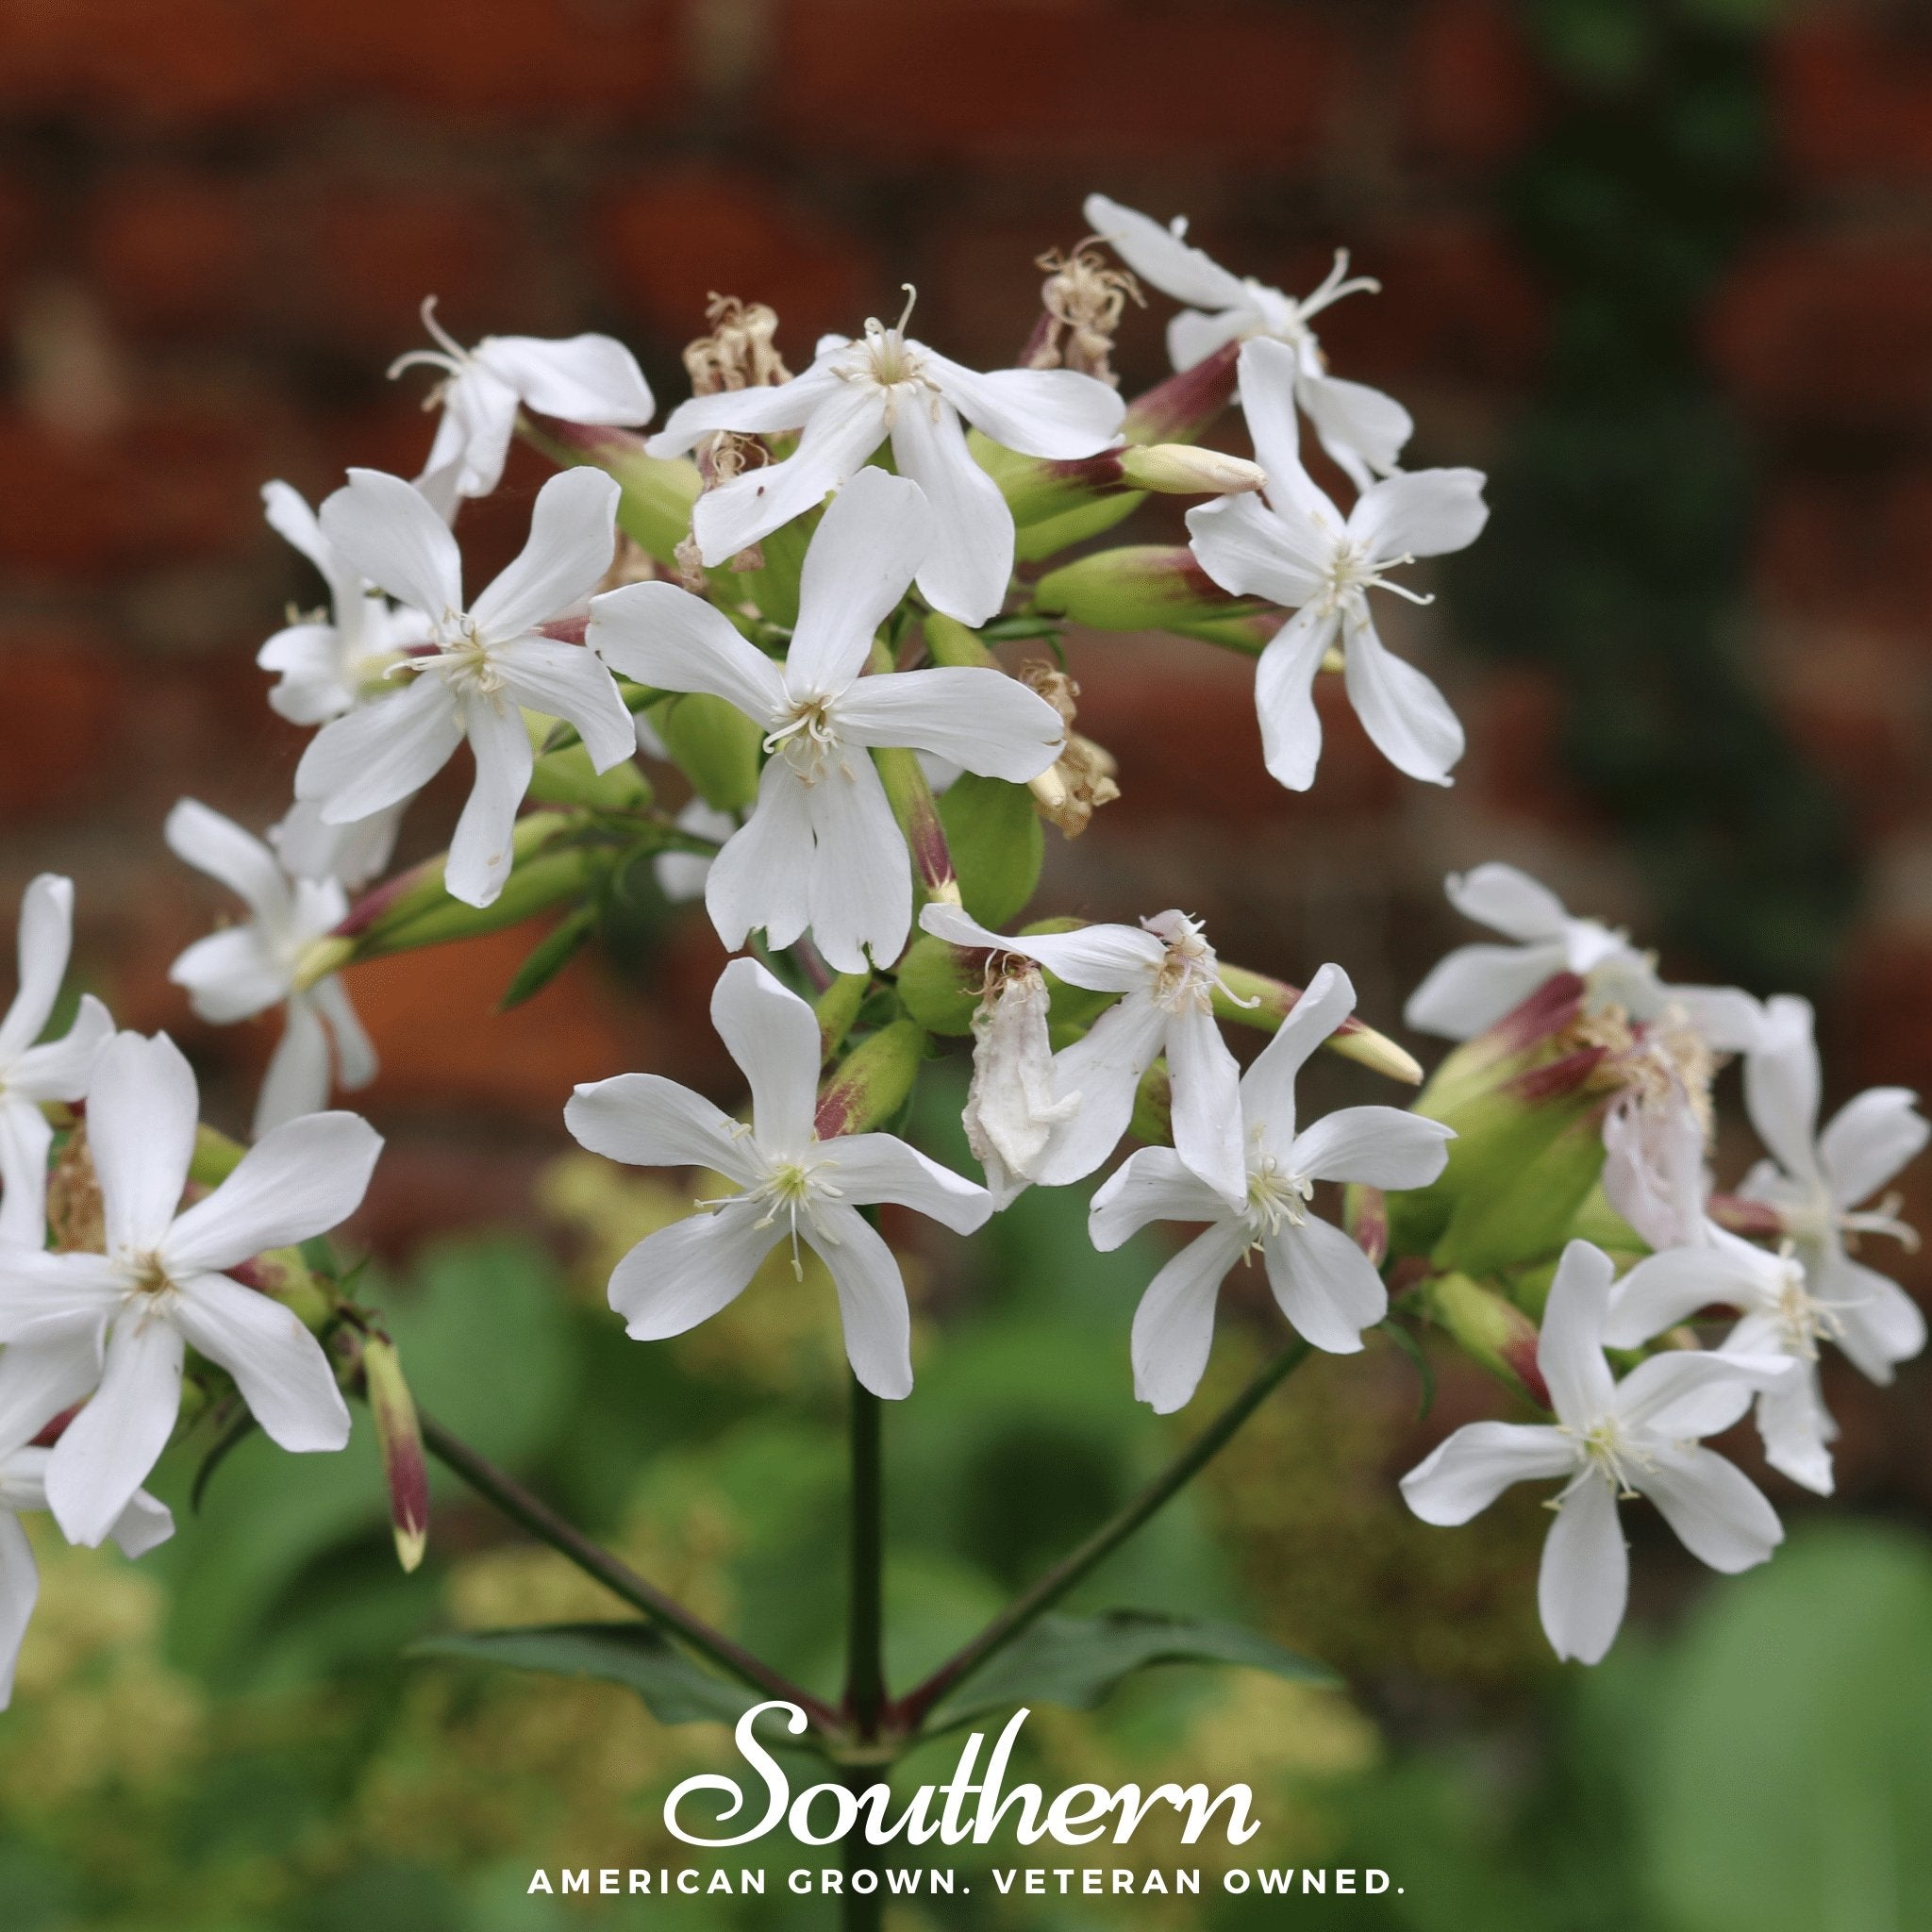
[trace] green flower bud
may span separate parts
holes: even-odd
[[[985,956],[954,946],[935,936],[923,934],[915,938],[898,963],[895,979],[898,995],[908,1013],[928,1032],[948,1037],[963,1037],[972,1034],[974,1014],[980,1002],[985,982]]]
[[[976,632],[962,623],[937,611],[926,613],[922,622],[922,633],[929,655],[936,665],[953,668],[1000,668],[998,661]]]
[[[1510,1386],[1547,1410],[1552,1404],[1537,1360],[1538,1328],[1517,1306],[1461,1273],[1450,1272],[1431,1278],[1420,1292],[1424,1307],[1462,1350]]]
[[[363,959],[473,938],[514,925],[538,914],[586,897],[599,886],[612,864],[612,854],[576,845],[541,850],[533,858],[516,863],[498,898],[487,908],[475,908],[442,893],[428,908],[408,921],[382,921],[356,942],[354,958]]]
[[[961,892],[948,841],[946,825],[915,751],[902,747],[874,748],[872,755],[895,818],[910,853],[915,881],[924,898],[961,904]]]
[[[910,1095],[927,1047],[924,1031],[914,1020],[901,1018],[861,1041],[821,1087],[813,1127],[820,1141],[873,1129],[894,1118]]]
[[[1258,608],[1252,602],[1232,597],[1210,579],[1187,546],[1134,545],[1094,553],[1045,575],[1035,587],[1033,607],[1044,615],[1062,615],[1090,627],[1107,630],[1134,630],[1200,624],[1251,613]]]
[[[685,458],[656,458],[645,453],[644,439],[631,431],[613,427],[563,423],[545,418],[539,424],[525,415],[518,421],[524,438],[560,464],[598,466],[621,483],[622,494],[617,514],[618,525],[658,561],[674,563],[677,548],[691,529],[691,508],[703,489],[696,465]]]
[[[814,1007],[819,1024],[822,1064],[838,1051],[857,1018],[873,983],[870,973],[850,973],[837,975],[818,998]]]
[[[1144,500],[1145,491],[1121,491],[1095,497],[1040,521],[1016,527],[1016,561],[1036,562],[1105,533],[1125,520]]]
[[[1172,1143],[1172,1089],[1167,1062],[1164,1057],[1156,1059],[1141,1078],[1137,1088],[1130,1124],[1130,1132],[1144,1144],[1164,1146]]]
[[[1258,464],[1242,458],[1184,443],[1160,443],[1144,446],[1128,445],[1118,453],[1123,477],[1139,489],[1158,493],[1191,495],[1217,495],[1257,491],[1266,484],[1266,473]]]
[[[1269,976],[1223,963],[1211,998],[1217,1018],[1273,1035],[1302,997],[1302,990]],[[1388,1077],[1416,1086],[1422,1082],[1423,1069],[1405,1049],[1351,1015],[1324,1043],[1330,1050]]]
[[[1177,372],[1130,402],[1122,429],[1127,441],[1139,444],[1195,441],[1227,408],[1235,394],[1240,342],[1227,343],[1188,370]]]
[[[648,715],[672,758],[708,805],[719,810],[735,811],[747,808],[757,797],[763,738],[758,724],[725,700],[706,692],[674,695],[650,708]]]
[[[1044,847],[1042,825],[1028,787],[968,773],[958,778],[937,804],[963,904],[974,919],[995,930],[1015,917],[1031,898],[1038,885]]]
[[[381,1452],[398,1561],[406,1574],[419,1567],[425,1550],[429,1518],[429,1490],[425,1457],[418,1415],[394,1346],[386,1337],[372,1334],[364,1339],[361,1357],[367,1397]]]

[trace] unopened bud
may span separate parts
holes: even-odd
[[[1232,596],[1210,579],[1188,546],[1133,545],[1094,553],[1045,575],[1034,588],[1034,608],[1046,615],[1063,615],[1090,627],[1105,630],[1170,628],[1253,613],[1258,606]]]
[[[442,910],[449,901],[444,882],[447,854],[440,854],[389,879],[361,896],[329,938],[355,941],[355,958],[370,957],[376,952],[397,949],[388,941],[425,915]],[[576,823],[570,814],[554,811],[520,815],[513,827],[511,846],[513,866],[527,864]]]
[[[928,654],[936,665],[953,668],[1000,668],[997,660],[975,631],[956,619],[933,610],[925,614],[922,621],[922,633]]]
[[[649,781],[635,760],[624,760],[600,774],[593,767],[587,748],[578,743],[541,755],[535,761],[527,794],[534,803],[615,812],[637,812],[649,808],[653,794]]]
[[[961,900],[974,919],[995,929],[1018,915],[1035,893],[1043,861],[1043,835],[1028,787],[1001,779],[969,773],[958,777],[938,803]]]
[[[1128,446],[1121,452],[1120,459],[1124,479],[1140,490],[1171,494],[1224,494],[1261,491],[1267,481],[1266,472],[1257,463],[1213,450],[1182,443],[1162,443],[1146,446]]]
[[[1129,403],[1123,428],[1128,441],[1140,444],[1195,441],[1219,417],[1234,400],[1241,343],[1232,341],[1187,370],[1176,373]]]
[[[861,1042],[821,1087],[813,1132],[820,1141],[870,1130],[893,1118],[909,1096],[926,1050],[924,1030],[911,1018],[894,1021]]]
[[[1173,1131],[1173,1106],[1171,1079],[1166,1058],[1157,1058],[1142,1076],[1137,1088],[1129,1129],[1137,1139],[1149,1145],[1171,1145]]]
[[[815,1008],[820,1033],[821,1064],[831,1058],[842,1044],[873,984],[871,973],[848,973],[836,975],[815,1002]]]
[[[390,1499],[393,1535],[399,1562],[406,1573],[413,1572],[424,1558],[429,1522],[429,1488],[425,1456],[417,1411],[393,1344],[385,1337],[371,1335],[363,1339],[362,1360],[368,1402],[376,1431]]]
[[[946,826],[916,753],[902,746],[874,749],[873,756],[891,808],[910,852],[916,884],[926,898],[955,904],[962,903],[960,887],[948,844]]]
[[[1371,1262],[1379,1269],[1387,1258],[1390,1234],[1386,1195],[1382,1189],[1364,1183],[1351,1182],[1343,1190],[1343,1222],[1345,1229]]]
[[[1304,996],[1302,990],[1274,978],[1236,966],[1221,964],[1212,998],[1217,1018],[1273,1034]],[[1323,1043],[1330,1050],[1388,1077],[1417,1086],[1424,1076],[1422,1067],[1406,1049],[1351,1015]]]
[[[990,954],[955,946],[932,935],[920,934],[913,941],[898,963],[895,981],[898,996],[908,1014],[926,1031],[947,1037],[962,1037],[973,1032],[973,1019],[985,989]]]
[[[1517,1306],[1460,1272],[1449,1272],[1433,1277],[1422,1290],[1423,1305],[1441,1328],[1474,1359],[1547,1410],[1552,1405],[1537,1358],[1539,1332],[1535,1324]]]
[[[583,899],[596,888],[613,862],[612,853],[575,844],[541,850],[527,861],[518,860],[495,902],[478,908],[439,891],[438,900],[412,919],[382,922],[357,942],[354,957],[359,960],[475,938],[517,924],[537,915]]]
[[[748,808],[757,795],[760,766],[761,733],[757,723],[724,698],[694,691],[667,698],[650,708],[649,719],[674,762],[682,770],[705,803],[717,810],[735,811]]]

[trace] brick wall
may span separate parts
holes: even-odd
[[[410,386],[382,379],[430,292],[458,334],[608,327],[635,344],[662,397],[681,393],[676,354],[712,289],[772,301],[795,363],[820,330],[897,308],[902,279],[918,283],[921,332],[971,363],[1008,360],[1031,325],[1041,250],[1078,239],[1080,197],[1093,187],[1162,214],[1184,208],[1216,254],[1285,287],[1316,280],[1339,242],[1389,291],[1332,310],[1323,333],[1339,368],[1401,394],[1419,420],[1414,459],[1491,462],[1535,397],[1548,323],[1540,270],[1513,242],[1502,185],[1547,127],[1554,83],[1504,0],[341,0],[324,8],[253,0],[0,0],[0,299],[7,320],[0,530],[0,891],[50,865],[80,881],[83,967],[130,1024],[177,1029],[237,1117],[267,1037],[196,1028],[164,971],[218,904],[159,844],[161,814],[186,790],[260,825],[281,809],[301,738],[268,713],[252,650],[311,582],[258,519],[257,486],[275,475],[319,497],[350,460],[411,471],[427,432]],[[1756,437],[1765,506],[1735,639],[1810,759],[1851,804],[1874,879],[1828,1022],[1838,1083],[1932,1079],[1932,790],[1926,757],[1932,489],[1932,31],[1905,6],[1794,8],[1771,43],[1776,195],[1707,308],[1709,363]],[[1107,638],[1075,642],[1090,730],[1122,755],[1126,798],[1052,865],[1063,901],[1115,916],[1176,899],[1212,918],[1228,952],[1293,974],[1341,957],[1380,1019],[1454,931],[1437,892],[1441,871],[1494,852],[1545,870],[1579,903],[1643,926],[1638,874],[1561,768],[1551,679],[1536,664],[1486,668],[1440,607],[1390,624],[1452,691],[1474,744],[1453,793],[1395,783],[1340,708],[1316,791],[1291,798],[1261,774],[1243,665],[1201,646]],[[548,1147],[569,1083],[643,1060],[702,1078],[704,1051],[673,1022],[708,974],[714,946],[698,922],[677,936],[642,999],[587,962],[508,1020],[490,1010],[521,946],[515,936],[359,971],[355,983],[388,1066],[372,1104],[397,1146],[378,1213],[393,1239],[498,1207]],[[478,570],[515,541],[539,466],[518,460],[506,501],[465,514]],[[1159,304],[1130,322],[1120,358],[1130,389],[1159,374]],[[415,814],[416,843],[441,843],[447,797]]]

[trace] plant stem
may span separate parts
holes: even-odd
[[[981,1633],[898,1702],[891,1711],[894,1726],[914,1733],[929,1711],[946,1695],[1005,1648],[1156,1514],[1220,1452],[1273,1391],[1311,1354],[1310,1344],[1297,1337],[1254,1374],[1242,1391],[1186,1449],[1120,1510],[1004,1609]]]
[[[853,1377],[850,1387],[850,1458],[851,1462],[847,1707],[858,1738],[866,1742],[876,1739],[886,1700],[883,1657],[883,1525],[881,1401]]]
[[[567,1558],[656,1624],[674,1632],[694,1650],[745,1685],[798,1706],[813,1725],[827,1735],[836,1736],[844,1728],[838,1713],[658,1589],[608,1551],[590,1540],[490,1460],[425,1415],[420,1420],[425,1445],[432,1454],[514,1523]]]

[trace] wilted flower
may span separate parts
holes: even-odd
[[[1053,1128],[1071,1119],[1080,1105],[1079,1093],[1057,1093],[1047,1028],[1048,991],[1038,966],[1008,954],[1007,971],[991,964],[985,993],[974,1015],[973,1073],[962,1121],[970,1149],[983,1166],[995,1210],[1003,1210],[1026,1189],[1043,1156]]]

